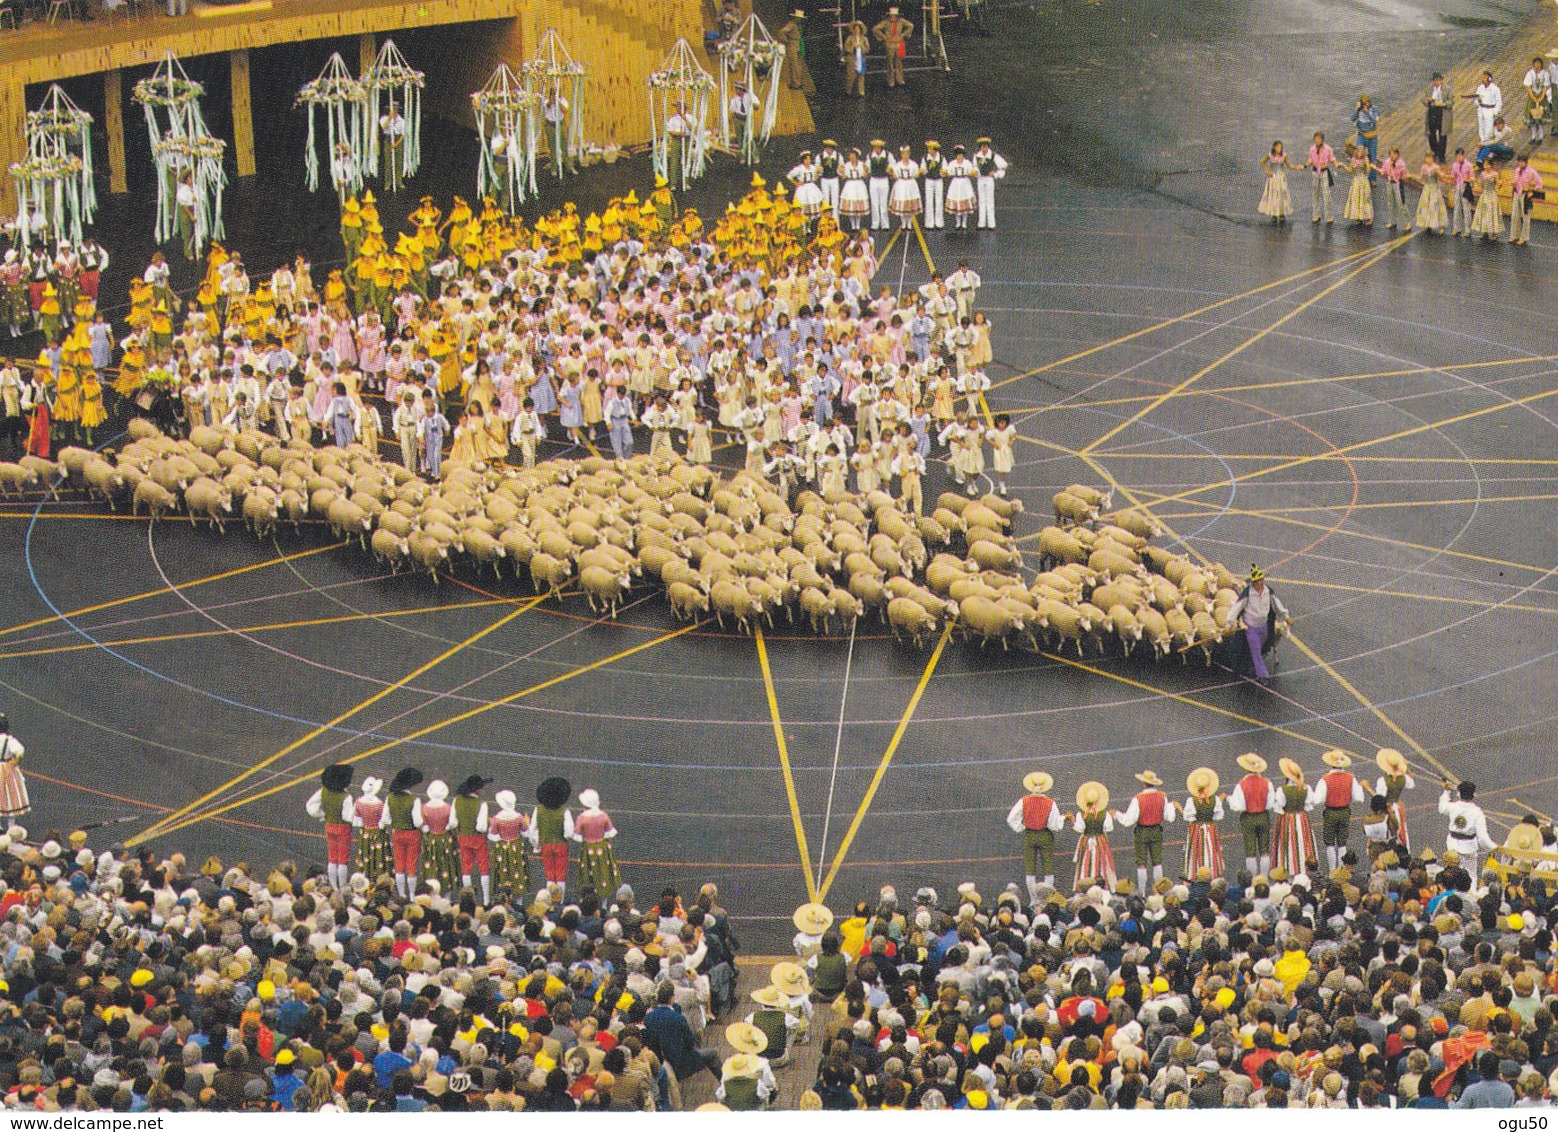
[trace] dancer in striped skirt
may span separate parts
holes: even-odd
[[[1109,797],[1107,788],[1097,782],[1087,782],[1080,787],[1076,796],[1079,812],[1073,816],[1073,828],[1080,836],[1074,855],[1075,870],[1074,891],[1081,892],[1097,883],[1112,892],[1116,885],[1116,872],[1107,836],[1114,826],[1108,807]]]
[[[1185,877],[1194,878],[1202,868],[1210,869],[1212,877],[1221,877],[1224,872],[1224,864],[1216,822],[1223,818],[1224,810],[1221,797],[1217,793],[1220,781],[1215,771],[1207,767],[1199,767],[1187,777],[1187,788],[1191,794],[1183,809],[1188,821],[1184,863]]]

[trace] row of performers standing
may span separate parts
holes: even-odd
[[[967,229],[972,216],[978,229],[995,229],[995,184],[1005,176],[1009,163],[991,148],[991,138],[981,137],[971,158],[962,144],[955,145],[950,161],[942,155],[938,141],[927,141],[925,157],[915,160],[909,146],[901,146],[896,161],[880,139],[873,140],[864,157],[856,146],[842,156],[834,140],[825,140],[818,155],[802,150],[799,162],[786,176],[795,186],[794,204],[808,217],[817,217],[826,207],[839,222],[856,232],[868,221],[871,229],[887,229],[894,223],[907,230],[921,215],[926,229],[943,229],[950,214],[956,229]]]
[[[90,238],[78,245],[62,242],[52,249],[40,243],[29,250],[7,249],[0,265],[0,323],[13,338],[43,328],[50,343],[54,342],[60,332],[80,318],[89,318],[96,302],[99,281],[110,260],[107,251]]]
[[[337,763],[321,771],[320,786],[306,804],[307,814],[325,824],[328,881],[336,890],[348,889],[356,872],[372,883],[391,874],[398,897],[414,898],[419,884],[435,880],[446,897],[470,889],[485,908],[498,898],[523,898],[531,889],[530,856],[538,854],[544,885],[566,892],[571,842],[581,846],[579,867],[585,886],[605,894],[613,894],[622,883],[612,844],[618,832],[593,789],[580,791],[577,817],[568,806],[574,792],[569,780],[554,775],[539,783],[529,814],[519,809],[512,790],[497,791],[490,806],[481,794],[493,780],[474,774],[452,790],[442,779],[429,782],[423,795],[412,792],[424,781],[420,769],[404,768],[391,779],[386,793],[381,778],[365,777],[357,794],[352,795],[352,767]]]
[[[1270,874],[1275,867],[1291,878],[1308,873],[1323,859],[1328,872],[1338,867],[1347,849],[1355,805],[1367,808],[1364,830],[1372,860],[1387,849],[1410,851],[1403,795],[1416,786],[1404,757],[1394,749],[1381,749],[1376,758],[1381,774],[1372,790],[1350,770],[1352,757],[1337,749],[1321,756],[1328,769],[1312,784],[1306,784],[1303,768],[1291,758],[1279,759],[1283,782],[1275,783],[1263,776],[1268,764],[1259,754],[1243,754],[1236,762],[1245,773],[1230,792],[1219,793],[1219,776],[1209,767],[1199,767],[1187,777],[1188,800],[1179,807],[1166,795],[1161,778],[1149,769],[1134,775],[1142,787],[1123,810],[1110,809],[1108,788],[1097,782],[1085,782],[1076,793],[1077,811],[1069,815],[1048,795],[1055,782],[1050,774],[1035,770],[1023,779],[1026,795],[1009,810],[1008,826],[1025,837],[1025,873],[1030,896],[1037,898],[1038,886],[1055,884],[1055,835],[1068,828],[1081,835],[1073,853],[1075,891],[1100,883],[1114,891],[1118,878],[1107,836],[1118,826],[1132,830],[1138,892],[1163,879],[1164,828],[1180,816],[1186,824],[1182,875],[1189,879],[1224,876],[1225,866],[1218,824],[1230,811],[1238,815],[1245,868],[1251,875]],[[1475,854],[1492,846],[1473,840],[1457,847],[1475,878]],[[1318,847],[1310,810],[1320,810]]]

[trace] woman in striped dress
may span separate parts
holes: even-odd
[[[1303,166],[1293,164],[1285,153],[1284,143],[1279,140],[1273,142],[1269,153],[1261,159],[1261,166],[1265,173],[1265,186],[1258,207],[1259,214],[1269,217],[1273,224],[1285,223],[1293,212],[1292,198],[1286,175],[1287,170],[1302,171]]]
[[[1273,837],[1273,866],[1285,869],[1290,879],[1306,873],[1307,861],[1316,856],[1312,827],[1306,811],[1308,807],[1308,791],[1301,766],[1292,758],[1282,758],[1278,763],[1286,781],[1280,792],[1281,809],[1277,816]]]
[[[1116,885],[1116,872],[1107,835],[1113,830],[1113,821],[1108,806],[1109,796],[1106,787],[1097,782],[1086,782],[1079,788],[1076,798],[1080,810],[1072,819],[1073,828],[1080,836],[1074,854],[1074,891],[1081,892],[1095,884],[1102,885],[1112,892]]]
[[[0,711],[0,818],[13,820],[30,812],[31,807],[24,777],[18,766],[25,752],[23,745],[9,733],[8,716]]]
[[[492,878],[494,891],[501,897],[523,897],[529,890],[528,859],[528,844],[525,836],[529,828],[529,818],[517,809],[517,796],[513,790],[498,791],[494,799],[498,809],[497,813],[489,818],[488,837],[492,844]]]
[[[389,845],[387,808],[381,796],[383,780],[369,775],[361,784],[361,795],[354,801],[352,823],[356,830],[355,870],[367,877],[370,883],[376,882],[379,877],[392,871],[392,862]]]
[[[421,876],[424,881],[435,879],[439,882],[441,895],[458,897],[459,860],[454,831],[453,808],[448,801],[449,788],[443,780],[434,780],[427,786],[427,797],[422,803],[420,812],[422,836]]]
[[[603,895],[614,894],[622,883],[612,845],[617,832],[608,814],[599,807],[599,795],[594,789],[585,789],[578,797],[583,810],[574,821],[574,839],[581,844],[581,868],[586,883]]]
[[[1183,810],[1189,821],[1185,848],[1184,875],[1194,880],[1202,868],[1209,869],[1213,878],[1223,876],[1224,864],[1216,823],[1224,816],[1222,800],[1218,793],[1219,779],[1215,772],[1205,766],[1191,772],[1186,782],[1190,795]]]
[[[1443,235],[1449,223],[1449,217],[1442,190],[1440,167],[1431,153],[1424,156],[1418,175],[1421,191],[1415,215],[1415,227],[1424,230],[1431,230],[1436,235]]]
[[[1498,172],[1494,164],[1490,161],[1476,163],[1474,178],[1479,195],[1470,230],[1472,235],[1495,241],[1499,239],[1503,230],[1501,208],[1497,190]]]

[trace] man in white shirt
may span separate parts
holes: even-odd
[[[1476,789],[1474,782],[1462,781],[1453,794],[1449,782],[1445,781],[1438,807],[1439,812],[1448,818],[1446,849],[1457,853],[1476,887],[1480,881],[1479,855],[1498,847],[1489,834],[1483,809],[1474,801]]]
[[[1231,630],[1242,620],[1257,678],[1263,681],[1270,678],[1264,656],[1274,645],[1279,621],[1284,625],[1290,621],[1289,612],[1272,590],[1265,585],[1263,571],[1257,566],[1252,566],[1249,585],[1243,591],[1229,613],[1226,625]]]
[[[1502,112],[1503,106],[1501,89],[1494,79],[1491,71],[1484,70],[1481,75],[1481,80],[1473,95],[1469,96],[1474,99],[1477,111],[1479,141],[1485,145],[1493,135],[1495,118]]]
[[[199,248],[196,219],[197,198],[193,182],[193,171],[186,171],[180,179],[176,193],[177,228],[183,247],[184,254],[187,259],[194,260],[197,256]]]
[[[946,280],[947,287],[955,301],[959,321],[965,318],[972,318],[977,293],[982,283],[981,277],[969,267],[968,259],[961,259],[957,270]]]

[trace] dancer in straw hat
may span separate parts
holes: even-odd
[[[794,962],[784,961],[775,965],[770,974],[771,983],[783,1000],[783,1008],[791,1021],[789,1026],[793,1044],[807,1044],[810,1039],[810,1023],[812,1015],[811,990],[810,980],[802,966]]]
[[[1079,787],[1076,797],[1078,811],[1072,818],[1073,829],[1080,835],[1074,854],[1074,891],[1081,893],[1096,883],[1112,893],[1117,883],[1116,871],[1107,835],[1115,828],[1108,805],[1109,799],[1107,788],[1101,783],[1091,780]]]
[[[758,1007],[744,1020],[764,1033],[766,1040],[765,1051],[772,1066],[781,1067],[790,1062],[790,1037],[793,1026],[791,1015],[786,1009],[787,1000],[775,986],[768,984],[750,993],[750,997]]]
[[[1013,805],[1007,816],[1007,824],[1015,832],[1023,834],[1025,876],[1030,902],[1039,903],[1038,892],[1041,876],[1043,885],[1055,886],[1054,848],[1056,834],[1065,827],[1061,809],[1048,794],[1054,784],[1053,776],[1043,771],[1032,771],[1023,780],[1025,795]]]
[[[777,1084],[767,1058],[761,1056],[768,1047],[768,1039],[762,1030],[747,1022],[736,1022],[726,1028],[726,1040],[735,1052],[723,1063],[720,1083],[714,1095],[732,1111],[754,1111],[765,1107],[775,1095]]]
[[[1323,805],[1321,836],[1328,873],[1338,867],[1346,850],[1351,826],[1353,804],[1368,805],[1369,796],[1363,785],[1349,770],[1353,759],[1338,748],[1322,754],[1322,760],[1330,769],[1311,787],[1309,800],[1312,805]]]
[[[1228,808],[1239,815],[1246,870],[1253,876],[1269,872],[1271,865],[1271,782],[1263,776],[1268,764],[1259,754],[1251,752],[1238,757],[1237,763],[1246,773],[1235,786],[1228,798]]]
[[[1409,772],[1407,761],[1400,751],[1392,748],[1384,748],[1377,751],[1376,762],[1382,773],[1376,784],[1375,793],[1385,797],[1388,808],[1395,818],[1397,826],[1397,835],[1405,855],[1410,855],[1410,841],[1403,795],[1405,791],[1415,788],[1415,782]]]
[[[308,816],[324,822],[327,853],[327,880],[337,892],[347,889],[350,876],[352,832],[352,800],[348,792],[353,775],[352,768],[343,762],[326,767],[320,774],[320,787],[308,800],[305,806]]]
[[[1278,760],[1285,782],[1274,800],[1277,816],[1273,838],[1273,863],[1275,867],[1284,869],[1290,879],[1307,874],[1307,862],[1314,858],[1316,853],[1313,833],[1307,811],[1310,806],[1309,790],[1305,784],[1303,769],[1295,760],[1285,757]]]
[[[1183,808],[1188,824],[1184,854],[1184,875],[1194,879],[1202,868],[1208,869],[1214,878],[1224,875],[1224,863],[1216,823],[1224,817],[1223,798],[1218,792],[1220,781],[1215,771],[1205,766],[1194,769],[1186,778],[1189,797]]]
[[[834,914],[822,903],[811,902],[800,906],[792,917],[798,932],[792,942],[798,960],[803,964],[811,963],[820,954],[822,936],[834,922]]]
[[[1175,819],[1175,807],[1162,788],[1162,780],[1154,771],[1145,770],[1134,775],[1146,788],[1137,792],[1124,812],[1116,811],[1113,816],[1118,824],[1133,831],[1133,836],[1138,894],[1147,892],[1150,868],[1152,883],[1163,879],[1163,826]]]

